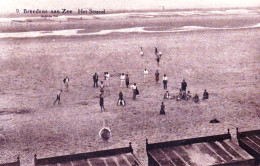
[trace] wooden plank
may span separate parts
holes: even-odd
[[[253,141],[254,143],[258,145],[259,148],[260,146],[260,137],[259,139],[256,135],[252,135],[248,137],[250,138],[249,139]]]
[[[69,161],[70,162],[63,163],[59,163],[60,166],[72,166],[71,162]]]
[[[186,146],[182,146],[174,147],[174,149],[186,162],[190,165],[197,166],[197,164],[191,161],[193,160],[191,158],[190,155],[186,152],[191,151],[196,151],[197,155],[198,154],[200,153],[195,149],[191,146],[193,145],[184,145]]]
[[[89,159],[90,162],[92,166],[106,166],[106,164],[105,164],[103,159],[97,158],[91,158],[93,159]]]
[[[76,166],[84,166],[82,165],[86,166],[89,166],[88,162],[86,161],[88,160],[79,160],[77,161],[72,161],[73,165]]]
[[[185,166],[186,165],[175,153],[178,153],[175,151],[176,152],[173,151],[173,147],[171,148],[164,148],[162,149],[168,156],[174,164],[174,165],[179,166]]]
[[[227,162],[232,161],[233,158],[219,146],[214,142],[209,142],[206,144],[210,145],[213,150],[219,155]]]
[[[131,154],[124,154],[124,155],[131,164],[134,165],[135,163],[135,159],[133,155]]]
[[[232,142],[233,141],[227,140],[225,140],[223,141],[231,147],[245,159],[251,159],[254,158],[250,155],[238,145],[237,144]]]
[[[252,149],[259,154],[260,154],[260,147],[259,147],[253,142],[249,139],[247,138],[241,138],[240,140],[250,147]]]
[[[244,160],[244,159],[240,154],[236,152],[233,148],[223,141],[218,142],[224,147],[226,151],[227,151],[233,156],[237,159],[235,160]]]
[[[214,158],[215,160],[215,164],[219,164],[224,162],[224,159],[223,159],[218,155],[211,150],[207,145],[203,143],[200,143],[195,145],[201,152],[206,154]]]
[[[122,165],[127,166],[128,165],[124,159],[120,154],[117,158],[117,160],[120,166]]]
[[[160,149],[157,149],[149,151],[152,156],[153,156],[156,161],[158,161],[159,164],[163,166],[173,166],[173,165],[170,159],[166,158],[168,157],[166,156],[165,155]]]
[[[117,165],[113,159],[112,157],[108,157],[110,158],[106,158],[106,163],[107,161],[108,166],[117,166]]]

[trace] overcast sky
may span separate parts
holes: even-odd
[[[44,9],[48,10],[53,9],[60,9],[65,8],[73,10],[78,9],[84,8],[103,9],[148,9],[150,8],[157,9],[163,6],[167,9],[172,8],[210,8],[233,7],[253,7],[260,6],[260,0],[0,0],[0,13],[8,11],[9,12],[15,12],[15,9]]]

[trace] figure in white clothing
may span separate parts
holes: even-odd
[[[144,84],[147,80],[148,76],[148,70],[146,68],[144,71]]]
[[[105,72],[105,77],[104,75],[105,79],[105,86],[109,86],[109,80],[110,74],[107,72]]]
[[[120,87],[125,87],[125,74],[123,72],[120,77]]]
[[[168,78],[167,78],[166,74],[164,74],[163,79],[164,90],[165,89],[167,89]]]
[[[66,90],[68,93],[69,89],[69,79],[67,75],[66,78],[63,79],[64,85],[65,83]]]

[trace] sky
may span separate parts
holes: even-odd
[[[49,10],[60,10],[64,8],[72,10],[91,8],[96,9],[108,9],[106,10],[112,9],[116,10],[121,9],[161,9],[163,5],[165,9],[170,9],[177,8],[175,9],[190,8],[213,8],[236,7],[255,7],[260,6],[260,0],[0,0],[0,13],[7,12],[16,12],[16,9],[22,10],[25,9],[29,9],[36,10],[34,9]]]

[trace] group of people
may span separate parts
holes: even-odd
[[[155,47],[155,52],[157,64],[159,67],[159,63],[162,55],[162,52],[158,51],[157,47]],[[142,46],[141,48],[140,54],[143,58],[144,55],[144,52]]]
[[[187,87],[187,83],[184,78],[182,84],[181,82],[181,87],[178,95],[176,96],[171,96],[169,93],[169,91],[166,91],[164,95],[164,99],[176,99],[178,101],[184,100],[188,100],[193,99],[194,102],[197,103],[199,102],[199,95],[197,94],[192,98],[191,92],[189,90],[186,92]],[[209,95],[206,89],[204,91],[202,100],[208,99],[209,97]]]
[[[104,104],[104,87],[109,86],[109,82],[110,74],[108,72],[104,72],[104,83],[102,80],[98,85],[99,79],[99,78],[96,72],[93,76],[94,88],[99,87],[100,87],[100,93],[99,97],[100,99],[99,104],[101,108],[101,112],[105,111]],[[133,100],[136,100],[136,96],[139,95],[139,91],[135,82],[134,84],[130,86],[129,87],[130,83],[129,75],[124,73],[121,73],[120,78],[120,87],[122,88],[126,87],[127,88],[131,87],[131,88],[133,92]],[[119,93],[119,96],[117,104],[118,105],[124,106],[126,103],[124,99],[123,98],[123,94],[121,90]],[[148,73],[147,74],[148,76]]]
[[[171,96],[167,89],[168,79],[168,78],[165,73],[162,78],[163,85],[163,89],[167,91],[165,92],[164,96],[164,99],[176,99],[177,101],[184,100],[188,100],[192,99],[195,103],[199,103],[199,96],[200,95],[196,94],[192,98],[190,91],[186,92],[187,86],[187,82],[183,79],[179,93],[177,96]],[[110,77],[110,75],[108,72],[104,72],[104,81],[99,81],[99,77],[97,73],[96,72],[93,76],[93,80],[94,84],[93,87],[96,88],[100,87],[99,104],[101,108],[101,112],[105,111],[104,102],[104,87],[109,87],[110,85],[109,81]],[[122,88],[126,87],[129,88],[130,83],[129,75],[124,73],[121,73],[120,78],[120,87]],[[139,95],[139,91],[137,87],[136,83],[130,86],[131,90],[132,89],[133,94],[132,99],[136,101],[136,96]],[[123,94],[120,90],[117,105],[119,105],[124,106],[126,103],[123,97]],[[162,53],[158,51],[158,50],[155,46],[155,52],[157,63],[159,64],[160,59],[162,55]],[[65,87],[66,91],[69,91],[69,78],[66,76],[63,80]],[[62,91],[62,89],[60,89],[57,94],[57,97],[54,103],[54,105],[55,105],[57,101],[59,105],[60,103],[60,98]],[[160,77],[160,74],[158,70],[156,70],[155,75],[155,81],[158,85]],[[144,83],[148,82],[148,71],[145,67],[144,72]],[[202,100],[208,99],[209,95],[206,89],[204,91]],[[163,102],[162,103],[160,113],[161,114],[165,114],[165,106]],[[141,46],[141,53],[140,51],[141,56],[144,56],[143,48]]]
[[[63,82],[65,86],[65,89],[68,93],[69,89],[69,79],[67,75],[63,80]],[[56,99],[57,100],[55,100],[53,105],[57,104],[56,103],[57,101],[59,105],[60,103],[61,93],[64,91],[61,89],[60,88],[57,94]]]

